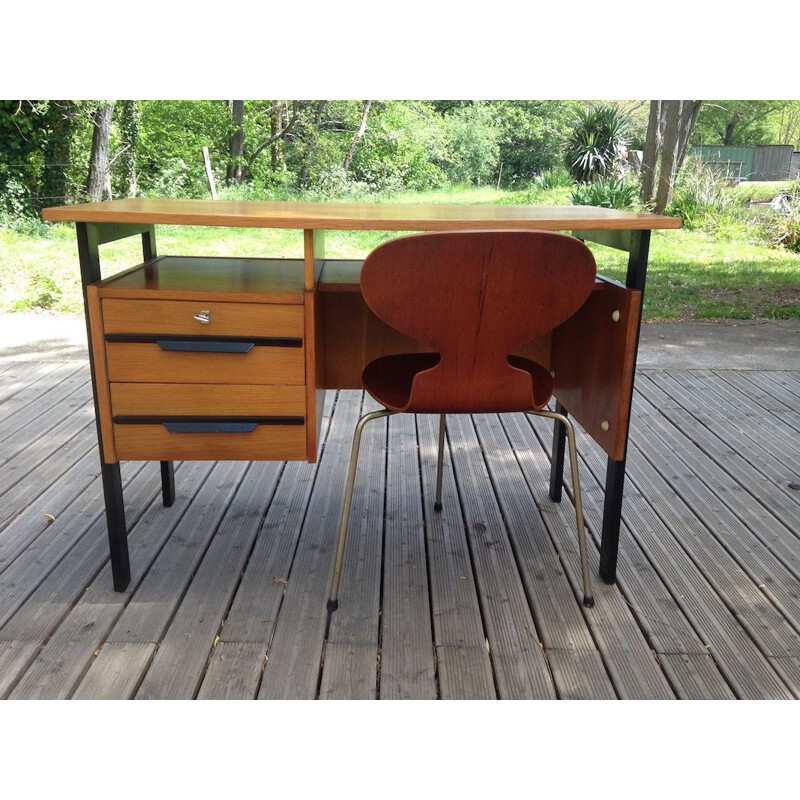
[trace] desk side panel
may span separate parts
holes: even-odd
[[[555,396],[569,412],[612,459],[619,461],[624,458],[630,403],[641,293],[604,280],[601,290],[592,293],[584,306],[553,333],[552,368],[555,373]],[[619,311],[618,320],[613,319]]]

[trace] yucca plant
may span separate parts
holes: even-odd
[[[599,178],[592,183],[578,184],[571,193],[571,201],[573,205],[585,205],[618,209],[625,209],[634,207],[637,201],[639,189],[637,185],[623,180]]]
[[[578,110],[577,123],[568,141],[565,161],[567,168],[574,179],[581,183],[589,183],[610,173],[620,151],[627,143],[629,124],[625,116],[612,106],[596,106],[585,110]]]

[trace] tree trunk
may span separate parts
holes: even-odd
[[[702,101],[674,100],[665,102],[665,126],[662,147],[661,161],[654,209],[656,213],[663,213],[671,201],[676,177],[685,157],[689,139],[697,118]]]
[[[367,99],[364,104],[360,126],[353,137],[349,146],[344,160],[343,169],[343,174],[346,176],[353,154],[358,143],[364,135],[366,130],[367,120],[371,107],[372,101]]]
[[[104,190],[107,190],[109,165],[108,149],[110,128],[114,105],[114,101],[101,101],[92,113],[93,132],[89,173],[87,183],[87,193],[91,201],[102,201]]]
[[[39,201],[42,206],[53,206],[65,204],[67,191],[67,172],[70,161],[72,140],[74,128],[73,111],[73,101],[65,100],[50,101],[48,112],[50,130],[44,150],[44,163]]]
[[[661,143],[663,135],[663,127],[662,100],[651,100],[648,126],[645,144],[643,152],[641,169],[642,177],[642,197],[645,205],[651,205],[655,198],[655,189],[657,173],[657,166],[658,156],[661,150]]]
[[[328,103],[326,99],[317,102],[312,127],[306,130],[304,136],[305,144],[301,160],[301,167],[299,171],[298,182],[298,188],[306,188],[308,182],[310,159],[314,149],[317,139],[319,125]]]
[[[233,127],[233,133],[229,145],[229,160],[226,171],[226,185],[241,184],[242,175],[244,140],[244,130],[243,126],[244,114],[244,100],[231,100],[230,116]]]
[[[139,134],[140,115],[139,100],[134,100],[121,101],[121,106],[119,118],[121,144],[123,148],[120,158],[120,170],[122,177],[122,190],[127,197],[135,197],[137,193],[137,150]]]
[[[271,118],[270,122],[271,130],[271,136],[275,138],[271,146],[271,169],[274,174],[283,166],[282,150],[280,140],[277,138],[280,131],[285,124],[285,115],[287,111],[287,105],[286,101],[277,100],[273,101]]]

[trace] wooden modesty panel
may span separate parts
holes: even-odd
[[[593,292],[583,307],[573,316],[553,332],[551,367],[555,374],[555,396],[568,411],[613,460],[624,459],[641,296],[641,292],[604,280],[602,290]]]
[[[361,375],[366,365],[377,357],[403,353],[430,352],[430,348],[426,348],[390,327],[370,311],[358,289],[351,291],[318,292],[317,301],[321,308],[322,334],[317,357],[323,364],[325,387],[332,389],[362,389]],[[548,368],[550,361],[550,334],[515,350],[515,354],[525,356]]]

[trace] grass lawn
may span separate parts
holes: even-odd
[[[644,314],[649,319],[728,318],[800,318],[800,254],[772,248],[728,236],[714,236],[701,230],[654,231],[651,246]],[[0,228],[0,312],[40,307],[62,312],[82,311],[77,250],[73,225],[53,225],[47,237]],[[156,229],[159,254],[302,257],[302,232],[264,229],[232,229],[164,226]],[[454,190],[391,198],[396,202],[531,202],[530,195],[482,188]],[[360,258],[393,233],[367,231],[331,232],[326,235],[326,254],[332,258]],[[141,261],[140,242],[137,237],[103,246],[101,253],[104,276],[129,267]],[[592,245],[601,273],[624,281],[627,257],[623,253]],[[542,203],[566,202],[565,190],[556,190],[536,200]]]

